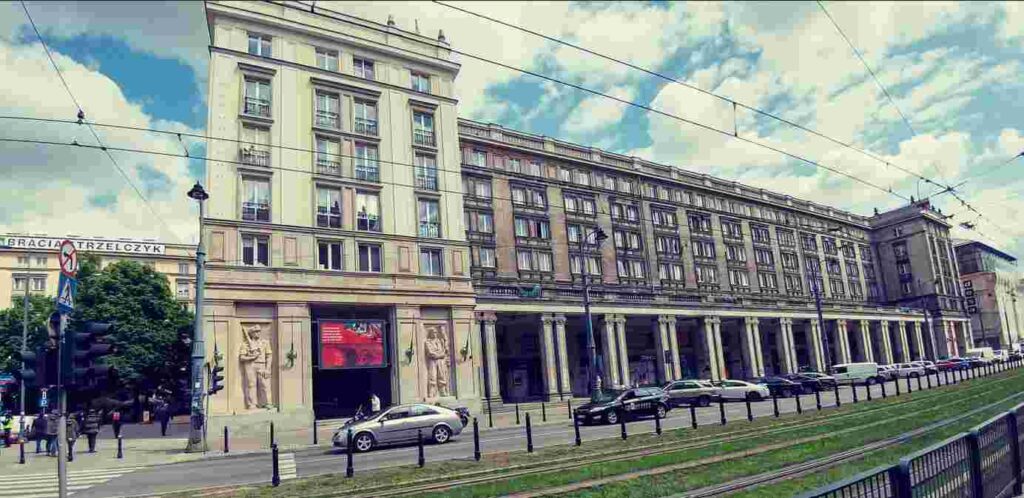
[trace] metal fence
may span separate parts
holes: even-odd
[[[898,464],[874,469],[804,494],[802,498],[950,498],[955,497],[1000,498],[1022,495],[1022,452],[1024,448],[1024,434],[1017,429],[1024,418],[1024,402],[1008,412],[995,417],[971,430],[901,459]]]

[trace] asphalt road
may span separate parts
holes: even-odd
[[[250,454],[163,465],[136,470],[75,492],[76,498],[139,496],[215,486],[270,483],[271,475],[271,458],[269,454]],[[343,452],[336,453],[325,446],[280,455],[289,467],[282,471],[283,478],[304,477],[328,473],[341,473],[345,471],[346,458]],[[417,447],[413,445],[380,449],[353,457],[355,472],[394,466],[415,464],[417,460]],[[481,448],[484,453],[526,449],[525,427],[481,430]],[[425,452],[427,461],[463,459],[470,460],[473,456],[473,441],[471,427],[445,445],[426,445]],[[572,444],[574,437],[573,424],[564,415],[562,423],[534,426],[533,441],[536,448],[555,445]],[[584,444],[589,440],[620,437],[620,427],[616,426],[581,426],[581,434]],[[664,429],[690,427],[689,409],[682,407],[671,411],[662,424]],[[743,402],[725,403],[726,417],[730,424],[746,422],[746,408]],[[720,424],[719,405],[713,404],[709,407],[697,409],[698,425]],[[626,424],[628,434],[654,432],[654,419],[643,419]],[[754,418],[772,417],[772,401],[753,403]],[[796,400],[779,398],[780,413],[796,412]],[[815,396],[802,395],[801,404],[804,412],[814,412]],[[822,407],[834,406],[833,392],[822,392]],[[840,399],[844,403],[853,403],[851,389],[843,388]],[[872,388],[873,398],[881,398],[881,387],[877,385]],[[866,401],[866,393],[864,387],[858,387],[860,403]],[[890,397],[896,392],[893,383],[889,382],[886,389]],[[900,389],[905,392],[905,380]],[[916,380],[912,386],[917,389]]]

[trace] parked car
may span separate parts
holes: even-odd
[[[994,361],[995,357],[995,353],[991,347],[979,347],[975,348],[967,349],[964,356],[969,360],[980,360],[981,364],[988,364]]]
[[[578,407],[574,411],[574,417],[583,424],[588,424],[598,422],[613,424],[619,423],[621,417],[629,419],[641,416],[651,416],[655,415],[664,418],[669,410],[669,395],[660,387],[639,387],[623,390],[604,390],[595,394],[591,402]]]
[[[879,364],[872,362],[861,362],[859,363],[847,363],[834,365],[831,372],[837,383],[842,384],[863,384],[872,385],[885,379],[879,372]]]
[[[926,374],[938,372],[938,368],[935,363],[929,360],[920,360],[916,361],[913,361],[910,363],[920,366],[925,370]]]
[[[902,363],[894,365],[896,376],[900,378],[916,378],[925,375],[925,370],[922,366],[911,363]]]
[[[835,384],[835,379],[830,376],[814,372],[804,372],[802,373],[785,375],[786,379],[802,384],[804,394],[814,393],[812,392],[832,389]]]
[[[729,379],[726,379],[715,383],[715,397],[724,400],[743,400],[748,399],[752,401],[759,401],[771,397],[768,385],[750,383],[745,381]]]
[[[1008,354],[1007,359],[1009,361],[1018,361],[1024,358],[1024,354],[1023,354],[1019,351],[1012,351]]]
[[[947,358],[949,359],[940,360],[935,363],[937,367],[940,371],[953,370],[960,370],[968,368],[969,364],[966,360],[959,358]]]
[[[709,405],[715,394],[715,388],[710,381],[704,380],[681,380],[667,383],[663,389],[669,396],[668,402],[671,407],[675,407],[685,404],[694,404],[697,406],[705,407]]]
[[[779,376],[767,376],[751,381],[755,384],[764,385],[768,387],[770,394],[785,398],[798,394],[803,393],[803,386],[798,382]]]
[[[334,447],[347,447],[347,433],[350,428],[353,434],[353,449],[359,452],[365,452],[382,445],[412,442],[417,440],[418,433],[422,432],[423,436],[438,444],[443,444],[462,431],[464,425],[458,411],[438,406],[423,404],[406,404],[388,408],[361,418],[354,418],[347,421],[334,434],[332,440]]]
[[[892,365],[878,365],[879,376],[886,381],[895,379],[897,375],[896,374],[896,368]]]

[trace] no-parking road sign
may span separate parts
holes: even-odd
[[[78,267],[78,254],[73,242],[69,240],[65,240],[61,242],[59,250],[59,261],[61,272],[62,274],[72,278],[76,275]]]

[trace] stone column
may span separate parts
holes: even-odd
[[[880,323],[880,334],[882,358],[879,359],[879,363],[886,364],[893,364],[894,359],[890,335],[890,322],[883,319]]]
[[[947,346],[947,352],[948,356],[960,356],[961,352],[959,349],[955,329],[952,322],[948,320],[942,320],[943,327],[943,331],[945,338],[945,342]]]
[[[836,344],[834,345],[837,358],[837,363],[847,363],[851,362],[848,340],[848,330],[846,320],[842,319],[836,319]]]
[[[954,331],[959,356],[966,354],[966,350],[972,346],[972,341],[968,336],[968,332],[967,328],[964,324],[964,322],[960,322],[950,321],[951,326]]]
[[[763,346],[762,347],[761,333],[758,320],[754,325],[752,329],[752,337],[754,344],[754,348],[756,352],[756,357],[759,376],[764,376],[765,374]]]
[[[559,392],[562,397],[567,396],[572,397],[572,385],[569,372],[570,372],[567,350],[565,324],[567,320],[563,314],[555,314],[554,318],[557,360],[559,377]]]
[[[657,374],[658,382],[662,383],[671,378],[671,364],[666,361],[666,354],[668,351],[668,340],[666,332],[666,325],[664,317],[658,316],[656,322],[652,322],[652,333],[654,337]]]
[[[678,344],[676,323],[677,321],[674,316],[669,315],[665,317],[666,321],[666,331],[668,335],[672,362],[673,379],[677,380],[682,379],[682,375]]]
[[[602,378],[602,387],[619,386],[621,382],[619,373],[617,337],[615,315],[604,315],[603,326],[603,341],[604,371],[606,378]]]
[[[792,333],[792,318],[779,318],[780,325],[776,340],[780,355],[781,366],[784,374],[796,373],[797,369],[796,353]]]
[[[500,390],[500,381],[498,365],[498,351],[496,335],[496,315],[491,312],[480,314],[479,320],[482,324],[486,363],[485,363],[487,387],[488,391],[484,393],[485,399],[488,395],[492,401],[500,401],[501,397]]]
[[[858,335],[861,349],[863,352],[863,361],[870,362],[875,362],[870,332],[870,326],[868,320],[859,320],[859,333]]]
[[[555,349],[553,337],[553,325],[554,319],[552,314],[543,314],[541,318],[540,339],[542,367],[543,391],[543,396],[545,400],[551,400],[558,390],[558,380]]]
[[[630,370],[626,338],[626,319],[624,315],[617,315],[616,319],[617,341],[619,353],[618,361],[620,368],[620,378],[623,385],[631,385]]]
[[[724,379],[724,359],[722,351],[720,332],[720,318],[716,317],[704,317],[705,338],[704,342],[708,357],[708,363],[711,379],[716,381]]]
[[[818,372],[825,372],[826,365],[824,359],[824,351],[822,346],[821,333],[817,319],[811,319],[806,330],[806,341],[810,348],[809,356],[812,368]]]
[[[898,324],[898,330],[897,328],[900,361],[905,363],[911,361],[911,356],[908,341],[906,326],[906,322],[901,320],[897,322]]]
[[[740,337],[741,341],[742,352],[748,369],[750,377],[759,377],[764,376],[763,360],[760,348],[759,333],[759,319],[756,317],[747,317],[744,319],[745,327]]]
[[[925,346],[924,342],[921,322],[914,321],[914,331],[912,337],[917,360],[922,360],[926,359]]]

